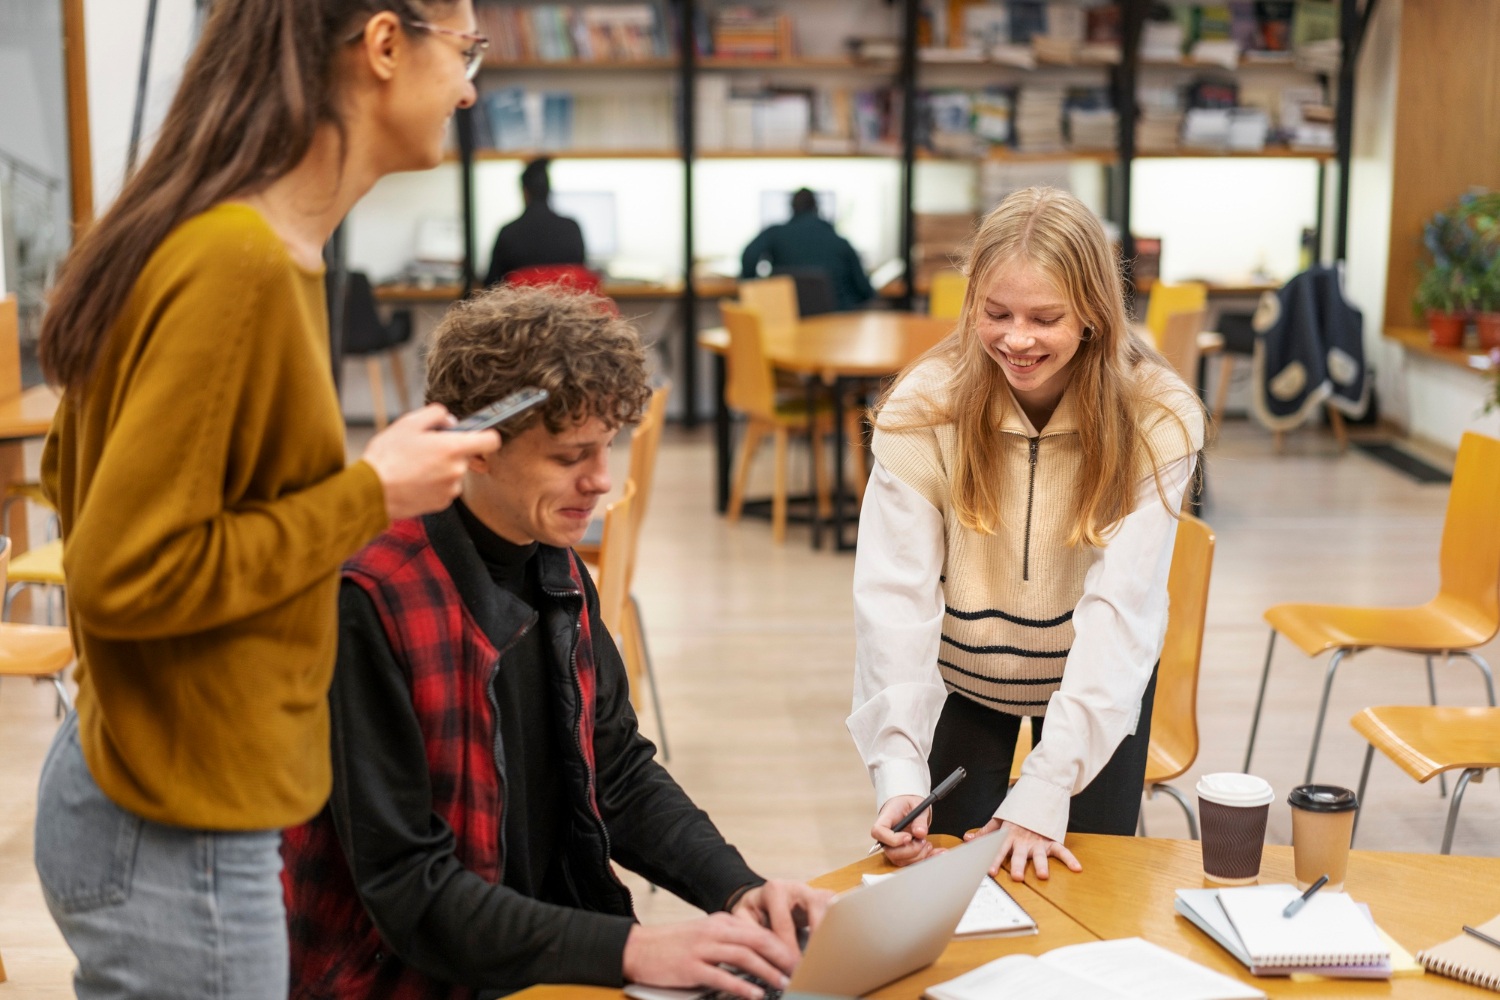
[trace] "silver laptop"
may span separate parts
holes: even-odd
[[[999,851],[1001,838],[990,834],[902,870],[877,884],[857,887],[835,897],[817,928],[809,937],[801,962],[792,976],[786,993],[860,996],[932,963],[943,951]],[[713,990],[687,990],[631,985],[624,992],[637,1000],[694,1000],[715,995]]]

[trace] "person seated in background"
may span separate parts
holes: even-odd
[[[548,390],[547,402],[501,425],[501,450],[467,465],[457,502],[439,514],[397,522],[345,566],[340,592],[338,655],[331,692],[334,787],[329,804],[316,819],[285,834],[285,877],[294,997],[452,997],[513,991],[538,983],[704,985],[755,998],[761,990],[718,967],[727,963],[779,986],[797,963],[796,924],[817,925],[830,894],[801,884],[760,878],[655,759],[653,745],[639,732],[617,646],[601,622],[596,589],[572,546],[582,537],[596,505],[609,490],[608,451],[619,429],[638,421],[650,395],[645,355],[636,331],[589,296],[506,286],[455,306],[437,329],[428,358],[427,397],[466,415],[529,385]],[[621,864],[713,915],[673,925],[641,926],[612,864]]]
[[[767,261],[773,270],[789,268],[818,268],[828,276],[839,311],[854,309],[874,298],[875,294],[856,251],[835,229],[832,224],[820,218],[814,193],[805,187],[793,193],[791,200],[792,217],[788,222],[768,227],[752,240],[742,255],[741,278],[748,279],[760,276],[759,265]]]
[[[500,229],[495,242],[485,282],[489,287],[499,283],[511,272],[529,267],[556,265],[584,265],[586,257],[581,228],[575,220],[557,214],[550,207],[549,158],[540,158],[527,163],[520,177],[524,208],[521,215]]]

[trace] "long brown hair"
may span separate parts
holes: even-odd
[[[256,192],[291,171],[307,153],[319,126],[332,123],[343,134],[337,103],[336,55],[351,31],[358,31],[359,19],[387,9],[407,23],[455,5],[459,0],[223,0],[215,5],[149,156],[124,186],[114,204],[79,241],[61,267],[42,326],[38,353],[47,378],[69,390],[82,388],[94,370],[107,334],[151,254],[177,225],[228,198]]]
[[[1132,511],[1137,481],[1144,464],[1156,473],[1158,490],[1165,498],[1159,476],[1162,464],[1146,433],[1158,412],[1177,422],[1187,442],[1192,434],[1164,395],[1181,386],[1162,356],[1131,333],[1126,314],[1120,265],[1096,216],[1073,196],[1052,188],[1030,188],[1011,194],[982,221],[969,247],[963,270],[969,279],[959,326],[954,333],[906,369],[887,392],[886,400],[909,372],[936,358],[953,371],[945,386],[945,399],[922,398],[915,413],[905,412],[900,420],[880,423],[881,428],[898,431],[913,426],[953,424],[956,442],[951,494],[955,513],[963,526],[988,535],[998,528],[1001,513],[1000,478],[990,472],[1002,463],[1001,438],[995,432],[996,403],[1010,400],[1003,371],[985,351],[976,330],[990,281],[1002,266],[1017,259],[1031,263],[1054,284],[1087,331],[1070,364],[1069,391],[1074,393],[1082,458],[1070,543],[1101,546],[1112,527]]]

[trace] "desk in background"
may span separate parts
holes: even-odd
[[[1340,979],[1300,983],[1284,977],[1257,977],[1172,909],[1175,889],[1203,886],[1198,842],[1152,838],[1070,835],[1067,842],[1085,868],[1076,875],[1054,860],[1051,879],[1043,882],[1030,873],[1023,885],[1002,878],[1007,889],[1037,921],[1040,933],[1035,936],[952,941],[934,964],[869,995],[878,1000],[917,1000],[926,988],[1010,953],[1040,954],[1073,943],[1138,936],[1217,971],[1259,987],[1273,997],[1390,997],[1401,998],[1494,997],[1486,990],[1432,974],[1374,981]],[[1412,954],[1452,937],[1464,923],[1484,922],[1500,910],[1500,858],[1352,851],[1345,888],[1357,900],[1368,904],[1380,926]],[[535,987],[514,995],[521,1000],[615,1000],[623,994],[618,990],[569,986]],[[879,857],[854,863],[813,881],[813,885],[840,891],[857,885],[861,874],[892,870]],[[1260,882],[1292,882],[1293,874],[1291,847],[1266,846]]]
[[[0,495],[9,485],[26,481],[23,444],[25,440],[43,437],[47,434],[58,405],[59,397],[53,389],[44,385],[21,391],[19,328],[16,296],[12,295],[0,300]],[[25,503],[13,507],[10,520],[13,558],[28,549],[29,534]],[[26,605],[20,605],[15,609],[25,615]]]

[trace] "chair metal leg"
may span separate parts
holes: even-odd
[[[1341,661],[1350,651],[1347,647],[1336,651],[1331,659],[1327,669],[1306,772],[1305,783],[1313,782],[1313,772],[1333,682],[1336,671]]]
[[[1186,796],[1178,789],[1168,784],[1162,783],[1156,783],[1151,786],[1151,792],[1163,792],[1175,800],[1184,812],[1191,840],[1199,840],[1199,830],[1197,821],[1191,805]]]
[[[670,761],[670,754],[658,688],[641,618],[639,602],[632,593],[629,597],[636,620],[635,636],[640,648],[642,662],[647,680],[661,743],[662,757],[663,761]]]
[[[1365,806],[1365,795],[1368,777],[1376,748],[1374,744],[1370,744],[1367,749],[1356,796],[1357,804],[1356,812],[1351,832],[1351,850],[1357,833],[1359,819]]]
[[[1489,665],[1479,654],[1471,651],[1457,651],[1453,655],[1461,656],[1468,659],[1478,667],[1483,675],[1486,686],[1488,701],[1491,707],[1496,707],[1496,700],[1493,674]]]
[[[1467,768],[1461,774],[1455,785],[1450,805],[1444,836],[1440,853],[1446,855],[1450,854],[1453,837],[1455,832],[1457,816],[1464,792],[1470,780],[1483,772],[1484,768]]]
[[[1431,706],[1437,706],[1438,702],[1436,689],[1432,654],[1424,657],[1425,661],[1430,701]],[[1445,773],[1439,772],[1439,780],[1440,798],[1447,798],[1446,778]],[[1448,654],[1444,653],[1444,662],[1446,668],[1449,659]]]
[[[1244,763],[1242,770],[1247,774],[1250,770],[1250,764],[1263,705],[1271,661],[1277,635],[1277,631],[1273,628],[1270,633],[1267,651],[1252,721],[1252,725]]]
[[[1144,809],[1138,815],[1137,831],[1136,835],[1143,838],[1148,836],[1146,826]]]
[[[63,679],[63,671],[51,676],[51,681],[57,693],[57,709],[55,713],[59,718],[68,710],[72,709],[71,697]]]

